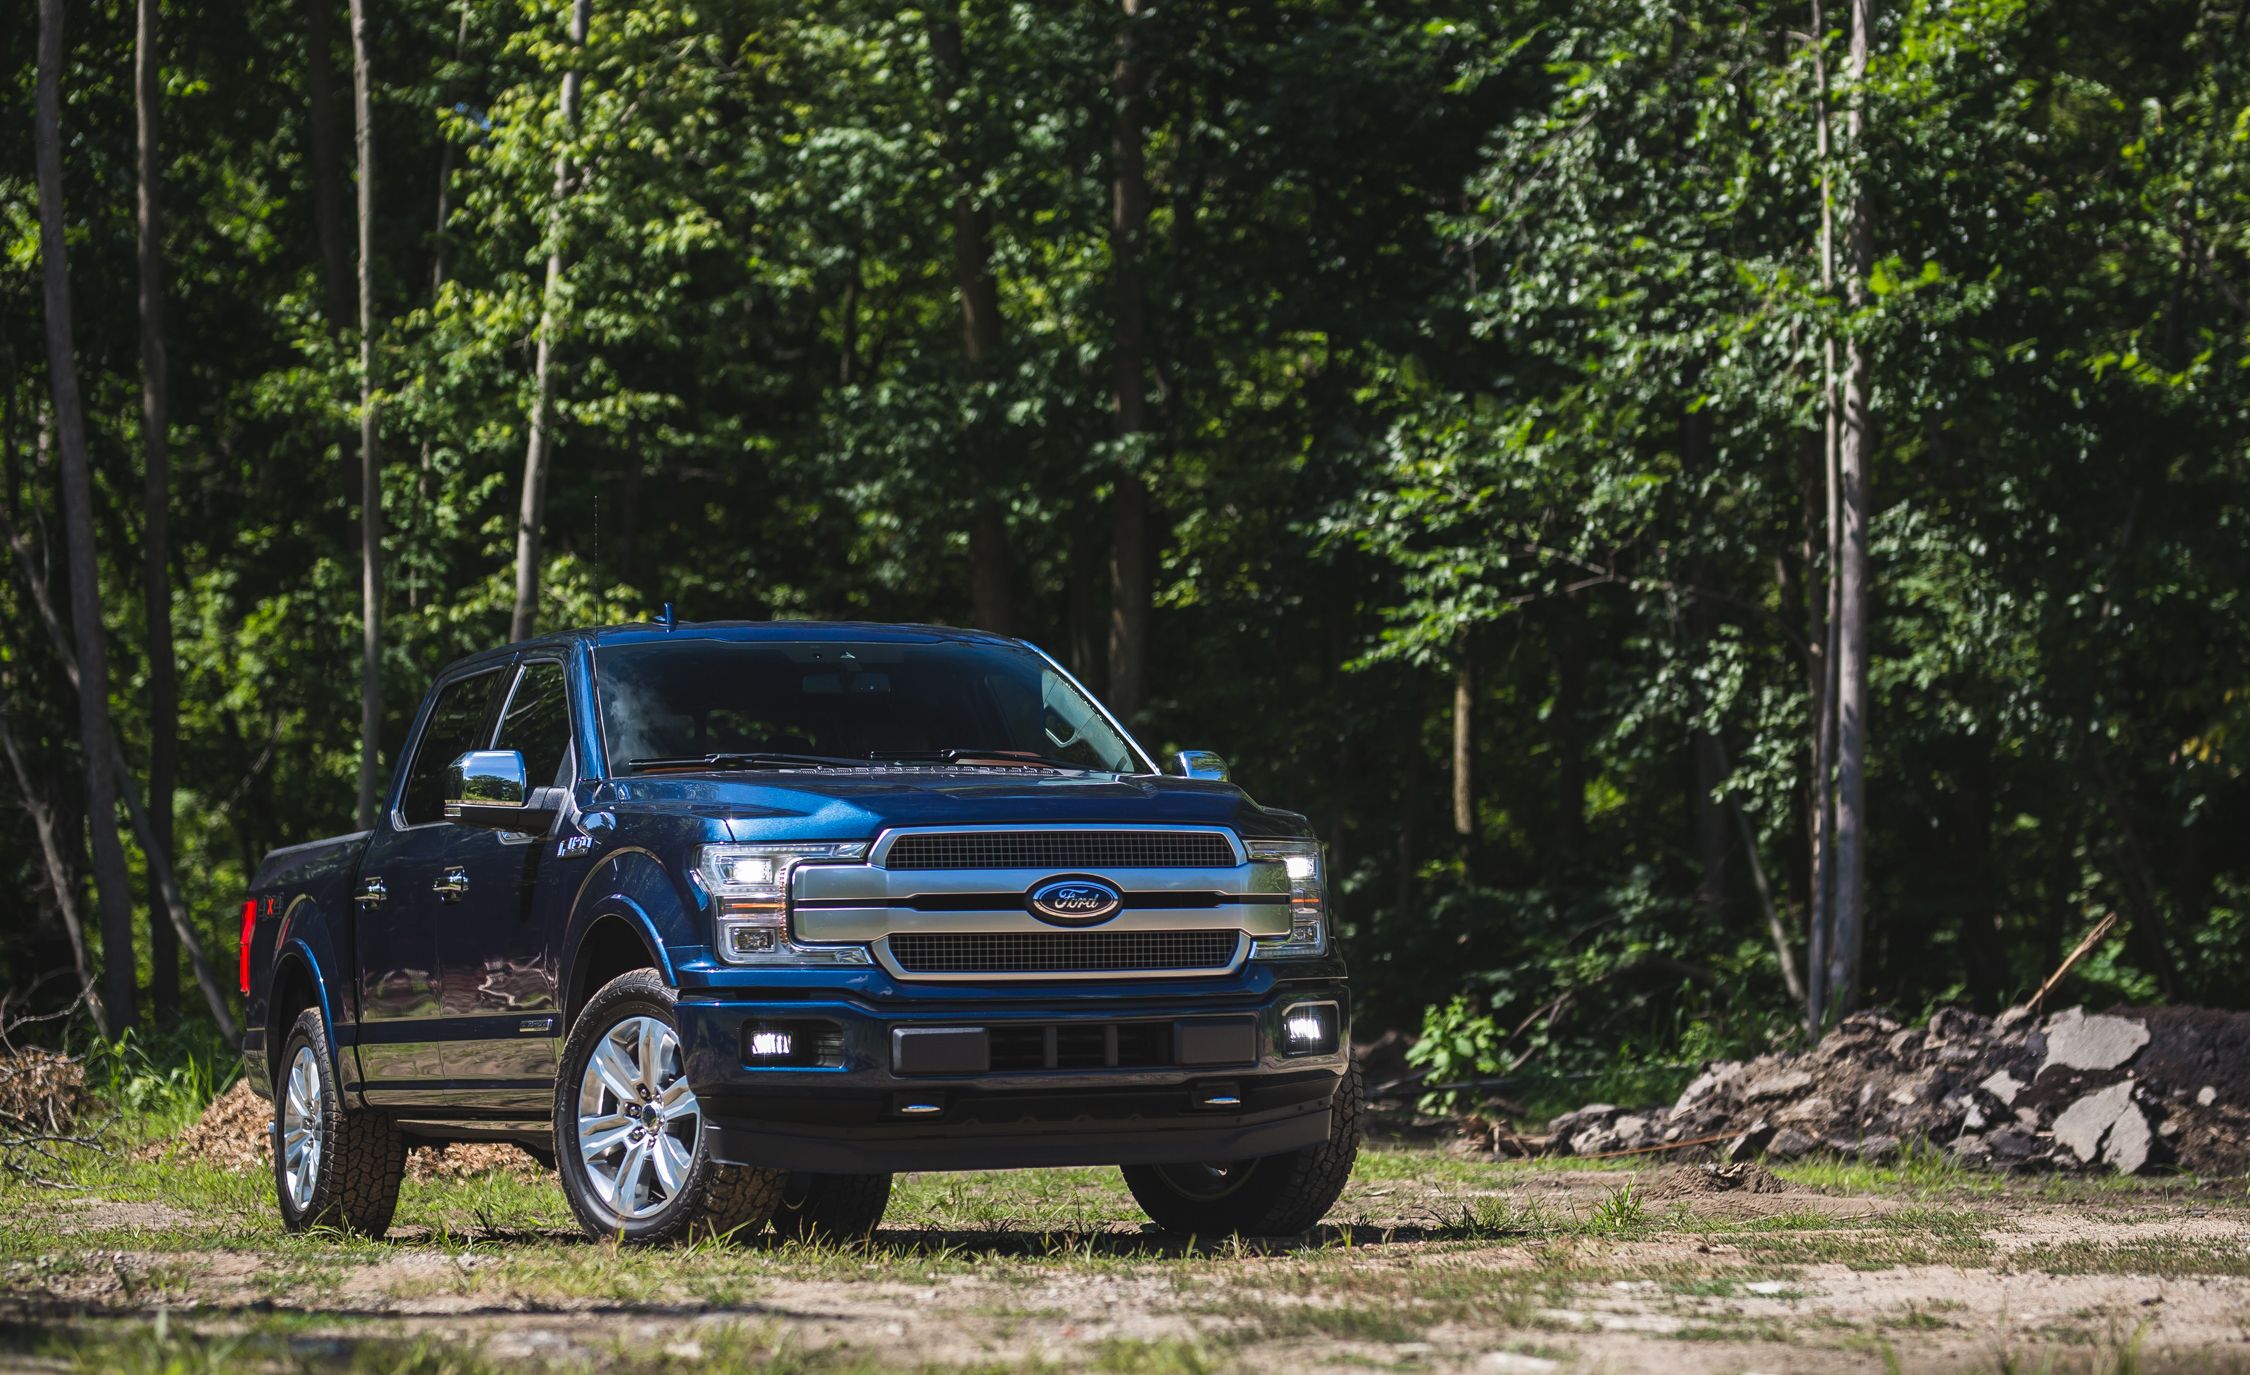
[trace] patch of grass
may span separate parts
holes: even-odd
[[[2041,1244],[2013,1254],[2009,1262],[2016,1268],[2058,1275],[2141,1275],[2169,1278],[2193,1276],[2250,1277],[2250,1248],[2237,1239],[2223,1240],[2172,1238],[2150,1238],[2111,1243],[2085,1241]]]

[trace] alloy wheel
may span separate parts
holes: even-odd
[[[301,1213],[310,1208],[318,1180],[321,1157],[320,1127],[323,1105],[322,1083],[313,1048],[301,1044],[292,1060],[283,1093],[281,1142],[284,1182],[291,1204]]]
[[[576,1114],[577,1149],[598,1199],[618,1217],[633,1221],[657,1215],[678,1197],[689,1176],[701,1124],[700,1107],[685,1077],[678,1037],[672,1028],[657,1018],[638,1014],[621,1021],[600,1037],[581,1077]]]

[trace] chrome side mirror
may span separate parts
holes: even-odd
[[[1176,754],[1176,764],[1181,775],[1190,778],[1224,782],[1231,781],[1231,771],[1225,759],[1215,752],[1199,749],[1185,749]]]
[[[448,821],[518,833],[544,833],[560,808],[553,789],[532,789],[528,784],[525,760],[520,752],[509,750],[478,750],[462,754],[449,764],[444,809]]]
[[[448,818],[458,819],[462,808],[473,806],[524,808],[529,798],[525,759],[519,751],[479,750],[462,754],[449,764],[445,808]]]

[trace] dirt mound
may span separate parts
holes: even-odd
[[[66,1135],[89,1105],[82,1063],[70,1057],[35,1047],[0,1055],[0,1119],[20,1127],[27,1135]]]
[[[551,1176],[553,1171],[520,1146],[506,1142],[468,1142],[414,1147],[408,1154],[407,1176],[419,1180],[459,1180],[494,1173],[502,1173],[519,1179],[530,1180]]]
[[[1654,1200],[1676,1200],[1728,1193],[1743,1193],[1767,1195],[1792,1192],[1793,1186],[1756,1163],[1738,1162],[1725,1164],[1710,1163],[1668,1166],[1658,1172],[1645,1189],[1646,1196]]]
[[[2021,1008],[1992,1019],[1958,1009],[1940,1009],[1923,1027],[1909,1027],[1880,1010],[1853,1014],[1811,1050],[1708,1065],[1670,1108],[1591,1104],[1550,1123],[1549,1151],[1584,1156],[1671,1146],[1728,1161],[1796,1158],[1818,1151],[1882,1160],[1923,1141],[1966,1163],[2008,1169],[2046,1168],[2134,1173],[2173,1165],[2211,1175],[2250,1170],[2250,1013],[2167,1007],[2088,1014],[2076,1007],[2039,1021]]]
[[[248,1080],[242,1078],[215,1099],[198,1121],[173,1138],[147,1143],[134,1153],[141,1160],[182,1160],[234,1171],[270,1169],[268,1125],[273,1117],[273,1106],[253,1091]],[[519,1146],[502,1142],[415,1145],[408,1151],[407,1176],[419,1180],[457,1180],[497,1171],[528,1180],[551,1174],[551,1170]]]
[[[267,1125],[273,1115],[270,1103],[254,1094],[247,1079],[240,1079],[217,1097],[197,1121],[174,1138],[149,1142],[134,1153],[141,1160],[177,1159],[229,1170],[267,1169],[269,1159]]]

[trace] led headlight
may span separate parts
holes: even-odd
[[[1259,958],[1291,958],[1317,956],[1326,952],[1325,893],[1324,863],[1319,842],[1308,840],[1252,840],[1245,841],[1251,862],[1280,862],[1289,881],[1291,932],[1285,937],[1261,937],[1255,944],[1253,954]]]
[[[712,898],[715,917],[714,946],[722,960],[736,964],[783,963],[869,964],[868,952],[861,946],[800,946],[789,939],[788,904],[791,873],[798,863],[864,859],[868,847],[864,842],[816,843],[718,844],[701,847],[694,872],[695,880]]]

